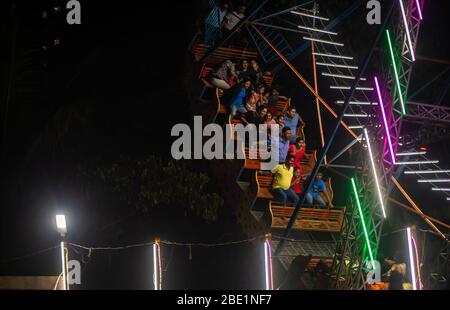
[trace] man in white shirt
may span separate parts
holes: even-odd
[[[206,28],[205,29],[205,40],[206,42],[214,44],[217,39],[220,39],[220,29],[228,12],[228,3],[225,3],[214,6],[206,18],[205,21]]]
[[[228,14],[225,17],[224,24],[224,28],[229,31],[231,31],[245,16],[246,7],[245,5],[241,5],[238,10]]]
[[[219,6],[215,6],[210,12],[206,18],[205,23],[215,28],[220,28],[225,16],[229,15],[228,12],[228,5],[227,3],[223,3],[223,4]]]

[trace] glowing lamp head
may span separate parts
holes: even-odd
[[[58,233],[62,236],[65,236],[66,232],[67,234],[67,229],[65,215],[56,215],[56,224]]]

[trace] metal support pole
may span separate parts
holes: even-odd
[[[274,290],[273,275],[272,253],[271,238],[271,234],[267,234],[265,235],[264,246],[264,255],[265,277],[265,289],[268,290]]]
[[[392,182],[396,185],[399,190],[408,201],[419,214],[430,227],[440,236],[444,239],[448,241],[447,237],[430,221],[415,203],[412,199],[403,188],[395,178],[396,177],[392,176],[391,177]]]
[[[450,225],[447,224],[441,221],[427,215],[419,212],[416,210],[412,208],[411,208],[395,199],[391,198],[388,198],[388,200],[397,205],[403,208],[424,218],[426,218],[435,223],[448,229],[450,229]]]
[[[65,240],[64,239],[60,242],[61,256],[62,278],[63,280],[63,290],[69,290],[68,271],[68,253],[67,244]]]
[[[332,163],[341,156],[356,143],[361,141],[362,139],[362,135],[360,135],[360,136],[353,140],[346,146],[337,154],[330,160],[329,160],[328,164],[330,164]]]
[[[160,245],[160,239],[156,238],[153,245],[153,276],[154,290],[161,290],[162,288],[161,281],[162,283],[161,270],[161,266]]]
[[[443,71],[436,75],[430,80],[413,93],[408,96],[408,101],[412,101],[415,97],[425,89],[436,81],[441,77],[447,73],[450,69],[450,67],[448,67],[443,70]]]
[[[350,169],[356,169],[357,167],[353,165],[349,165],[333,164],[324,164],[321,166],[326,168],[330,167],[333,168]]]

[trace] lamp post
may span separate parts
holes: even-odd
[[[67,227],[66,222],[65,215],[56,215],[56,224],[57,230],[61,237],[60,247],[61,251],[61,263],[63,282],[63,290],[69,290],[69,285],[68,281],[67,272],[68,259],[67,254],[68,254],[66,240],[65,241],[65,236],[67,232]]]
[[[272,290],[274,289],[273,280],[272,259],[271,238],[271,234],[267,234],[265,235],[264,246],[264,253],[265,275],[265,290]]]
[[[160,290],[162,289],[162,285],[161,266],[161,262],[160,243],[160,239],[156,238],[154,243],[153,246],[153,276],[154,290]]]

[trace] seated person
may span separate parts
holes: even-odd
[[[251,78],[251,73],[249,61],[247,59],[243,59],[241,63],[241,65],[240,70],[236,73],[238,74],[238,78],[237,79],[238,83],[241,83],[246,80],[250,80]]]
[[[228,3],[224,2],[225,3],[217,3],[212,9],[206,17],[205,20],[206,27],[205,32],[211,33],[207,36],[205,35],[206,41],[211,44],[214,44],[219,37],[220,29],[223,23],[224,19],[228,12],[229,7]]]
[[[258,62],[256,60],[252,59],[250,63],[251,65],[250,74],[253,85],[257,85],[264,84],[263,73],[260,67]]]
[[[280,134],[282,131],[282,130],[285,126],[285,116],[280,114],[280,116],[279,114],[276,120],[276,122],[279,126]]]
[[[230,107],[231,105],[231,116],[233,117],[239,112],[243,114],[247,112],[246,108],[245,107],[245,98],[247,97],[251,84],[250,80],[246,80],[238,90],[233,97],[232,96]]]
[[[291,140],[292,143],[296,143],[295,142],[297,138],[297,128],[299,124],[303,127],[306,125],[297,112],[296,108],[292,105],[288,108],[288,111],[285,118],[285,126],[290,128],[292,133]]]
[[[233,83],[231,81],[237,77],[237,75],[235,71],[235,67],[234,63],[230,60],[226,60],[218,67],[212,71],[211,75],[210,82],[213,86],[223,90],[227,90],[231,88]]]
[[[314,179],[310,189],[309,190],[306,194],[306,201],[308,206],[311,207],[313,206],[313,202],[315,202],[321,207],[325,207],[328,205],[327,204],[323,199],[320,194],[322,192],[326,195],[328,202],[329,207],[333,207],[332,203],[327,191],[325,182],[322,180],[323,176],[322,172],[318,172],[315,179]]]
[[[245,5],[241,5],[237,10],[227,14],[224,19],[223,25],[224,29],[224,35],[226,35],[230,33],[233,29],[245,16],[246,7]]]
[[[281,96],[280,95],[278,88],[273,88],[268,98],[268,103],[267,103],[269,110],[273,115],[277,115],[278,114],[278,110],[276,108],[277,104],[280,99],[283,100],[287,100],[287,97]]]
[[[268,111],[265,117],[265,123],[268,127],[269,129],[272,125],[277,124],[276,122],[273,118],[271,113],[269,112]],[[267,108],[266,109],[267,111]]]
[[[291,189],[299,196],[301,193],[302,189],[301,187],[302,183],[301,172],[300,168],[294,166],[294,170],[293,177],[291,181]]]
[[[241,118],[242,122],[246,125],[251,123],[257,125],[264,124],[264,122],[267,112],[267,108],[263,106],[261,106],[256,109],[256,112],[253,111],[249,111]]]
[[[306,145],[304,141],[304,139],[300,137],[296,139],[295,144],[291,144],[289,149],[289,153],[293,155],[295,159],[294,166],[295,167],[299,168],[300,172],[301,175],[302,173],[301,160],[305,153],[306,149]]]
[[[266,91],[262,97],[261,100],[261,105],[268,106],[269,101],[270,93],[269,91]]]
[[[281,137],[280,137],[278,142],[279,152],[279,160],[280,164],[285,162],[289,152],[291,132],[289,128],[285,127],[284,127],[281,132]]]
[[[293,166],[294,160],[293,156],[288,155],[284,164],[279,164],[271,171],[274,176],[272,187],[272,191],[276,199],[280,202],[286,205],[288,199],[294,203],[298,202],[299,198],[291,187],[291,182],[293,175]]]
[[[246,107],[248,111],[256,111],[256,108],[261,105],[261,98],[262,98],[265,91],[265,86],[263,85],[259,85],[256,91],[253,91],[249,100]]]

